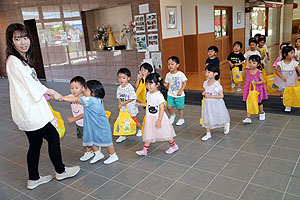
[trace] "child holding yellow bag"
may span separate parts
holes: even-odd
[[[84,124],[83,145],[86,149],[85,154],[79,159],[82,161],[86,161],[93,157],[93,158],[90,162],[91,164],[95,163],[104,158],[104,156],[101,151],[100,147],[107,147],[110,157],[104,161],[104,164],[109,164],[117,161],[118,157],[115,151],[113,144],[110,124],[109,123],[105,114],[105,110],[103,104],[103,99],[105,95],[105,91],[103,85],[99,81],[95,80],[88,80],[86,84],[84,91],[85,97],[79,97],[81,98],[67,96],[63,97],[63,101],[78,103],[82,104],[84,109]]]
[[[257,68],[261,63],[261,57],[258,55],[251,55],[249,58],[249,69],[246,70],[246,78],[243,93],[243,101],[245,101],[246,103],[249,93],[249,89],[252,82],[255,86],[256,90],[260,94],[257,96],[257,100],[259,108],[259,120],[265,120],[265,113],[263,109],[263,105],[262,101],[266,99],[268,99],[267,92],[264,83],[264,79],[261,71]],[[248,124],[252,123],[251,116],[247,109],[247,116],[243,121],[243,123],[248,123]]]
[[[142,135],[142,127],[138,122],[136,118],[136,117],[138,113],[138,107],[136,106],[136,102],[137,96],[132,85],[129,82],[129,81],[131,77],[131,73],[129,69],[125,68],[122,68],[118,70],[117,74],[120,85],[117,89],[117,97],[118,101],[119,109],[121,109],[121,112],[126,112],[126,108],[128,110],[127,111],[130,115],[132,119],[136,124],[139,129],[136,135],[136,136],[141,137]],[[127,139],[125,135],[121,135],[116,141],[118,143],[122,142]]]
[[[141,102],[142,103],[146,103],[146,93],[147,93],[146,89],[146,85],[145,80],[147,76],[148,75],[153,72],[153,68],[150,64],[145,62],[140,65],[140,73],[136,82],[135,86],[137,89],[136,96],[137,94],[137,100]]]
[[[224,127],[224,134],[228,134],[230,126],[230,117],[227,109],[225,104],[223,100],[224,95],[223,94],[223,89],[220,83],[217,81],[220,77],[220,71],[219,67],[215,64],[207,64],[206,71],[205,75],[207,79],[203,84],[205,90],[202,94],[205,98],[202,104],[202,111],[201,115],[202,121],[202,127],[206,128],[206,135],[202,138],[203,142],[211,138],[210,130],[212,129]]]
[[[148,90],[147,95],[147,104],[143,103],[137,103],[138,106],[142,106],[146,107],[146,112],[145,123],[143,133],[143,138],[144,146],[142,150],[136,152],[137,155],[143,156],[147,155],[148,150],[151,143],[158,141],[169,141],[170,146],[168,150],[164,153],[171,154],[178,150],[178,147],[173,138],[176,136],[175,132],[173,127],[169,121],[168,117],[164,111],[165,104],[166,90],[164,86],[163,81],[159,74],[153,73],[146,77],[146,85]]]

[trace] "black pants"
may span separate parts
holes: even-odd
[[[60,146],[59,133],[58,135],[57,131],[53,125],[50,122],[43,127],[43,128],[33,131],[25,131],[29,141],[29,149],[27,155],[27,161],[29,176],[29,180],[38,180],[39,178],[39,174],[38,169],[40,153],[40,149],[42,145],[43,141],[43,139],[47,140],[48,144],[48,150],[49,156],[54,166],[57,173],[62,173],[65,171],[65,167],[62,161]]]

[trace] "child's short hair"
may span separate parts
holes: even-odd
[[[214,78],[216,79],[214,80],[218,80],[220,77],[220,70],[219,66],[214,63],[211,63],[207,65],[205,69],[206,70],[211,72],[218,73]]]
[[[153,69],[152,65],[146,62],[142,63],[140,66],[140,71],[142,67],[150,73],[154,72],[153,71]]]
[[[75,76],[77,77],[73,77],[70,82],[70,83],[75,82],[79,83],[81,86],[85,86],[86,81],[85,80],[84,78],[80,76]]]
[[[129,69],[125,68],[120,68],[117,73],[118,76],[121,72],[121,74],[125,74],[126,76],[131,77],[131,73]]]
[[[300,36],[298,36],[295,41],[295,43],[299,40],[300,40]],[[297,45],[295,45],[295,46],[296,46]]]
[[[154,72],[156,73],[152,73],[147,76],[145,80],[146,83],[153,83],[157,84],[159,83],[160,85],[159,91],[160,89],[160,91],[163,95],[166,100],[167,98],[167,90],[165,86],[164,85],[163,80],[158,73]]]
[[[235,45],[239,45],[242,50],[243,45],[242,42],[238,41],[236,41],[235,43],[234,41],[233,48]]]
[[[96,80],[90,80],[86,82],[86,88],[88,88],[90,90],[93,97],[99,98],[103,99],[105,95],[105,91],[103,86],[100,81]]]
[[[216,52],[214,53],[218,53],[218,48],[215,46],[210,46],[208,49],[208,51],[212,50]]]
[[[262,34],[259,33],[255,34],[254,38],[258,37],[258,38],[262,36],[260,35]]]
[[[255,61],[259,64],[261,64],[261,57],[257,55],[252,55],[249,57],[249,61],[252,60],[250,61]]]
[[[260,37],[258,40],[258,44],[261,40],[262,41],[266,42],[266,38],[264,37]]]
[[[181,63],[180,62],[178,57],[176,56],[172,56],[167,59],[170,60],[171,60],[177,64]]]
[[[295,51],[294,47],[290,46],[286,46],[282,48],[282,59],[286,59],[286,56],[289,52],[294,51]]]
[[[249,41],[249,46],[251,43],[255,43],[257,46],[257,40],[254,38],[250,38]]]

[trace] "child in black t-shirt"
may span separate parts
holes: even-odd
[[[232,52],[229,54],[227,59],[230,66],[231,75],[232,83],[232,88],[235,88],[235,84],[232,77],[232,69],[236,66],[240,67],[239,68],[240,73],[242,74],[243,68],[242,64],[246,61],[245,60],[244,55],[240,52],[242,48],[242,43],[240,41],[236,41],[233,45],[233,52]],[[237,91],[239,92],[243,89],[241,87],[242,83],[238,83],[238,87]]]
[[[220,61],[218,57],[217,58],[218,48],[215,46],[210,46],[208,49],[208,58],[207,58],[205,63],[205,67],[209,64],[216,64],[219,68],[220,66]]]

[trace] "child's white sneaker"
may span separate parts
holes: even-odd
[[[259,113],[259,120],[263,121],[264,119],[265,121],[265,112],[263,113]]]
[[[104,156],[101,151],[102,150],[99,150],[93,153],[95,154],[94,158],[89,162],[92,164],[93,164],[104,158]]]
[[[291,108],[292,107],[286,106],[284,111],[287,112],[291,112]]]
[[[182,118],[181,118],[177,121],[176,126],[182,126],[184,124],[185,120]]]
[[[173,124],[176,116],[176,114],[173,114],[172,116],[171,114],[169,120],[171,124]]]
[[[211,138],[211,133],[208,132],[204,137],[202,137],[201,141],[202,139],[202,141],[206,141]]]
[[[46,175],[48,176],[39,176],[41,177],[37,180],[28,180],[27,183],[27,189],[30,189],[31,190],[42,184],[46,183],[52,180],[53,177],[50,175]]]
[[[136,135],[137,137],[141,137],[142,135],[142,131],[143,130],[139,129]]]
[[[242,122],[245,124],[251,124],[252,122],[252,120],[251,119],[247,117],[248,118],[245,118]]]
[[[235,83],[232,83],[231,87],[234,88],[235,88]]]
[[[92,151],[88,151],[90,152],[85,152],[84,154],[80,159],[80,161],[86,161],[93,157],[94,157],[94,152]]]
[[[170,148],[166,150],[165,153],[167,154],[171,154],[178,150],[179,148],[177,144],[174,145],[169,147]]]
[[[56,179],[58,180],[62,180],[66,178],[70,178],[76,175],[77,175],[80,170],[80,167],[79,166],[76,166],[72,167],[65,167],[65,172],[64,172],[60,174],[56,173]]]
[[[118,143],[120,143],[124,141],[125,139],[126,141],[126,136],[121,136],[115,141]]]
[[[224,127],[224,134],[228,134],[230,129],[230,123],[226,123]]]
[[[116,151],[115,153],[109,156],[109,158],[104,161],[104,164],[110,164],[119,160],[118,155],[117,157]]]

